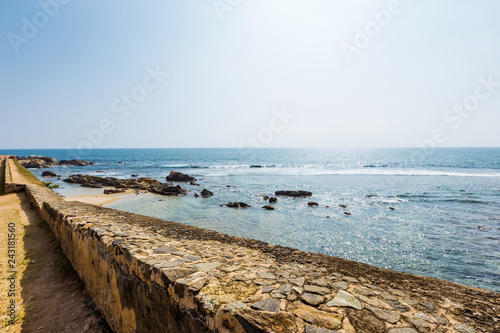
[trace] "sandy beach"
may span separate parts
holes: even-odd
[[[101,206],[120,200],[124,196],[129,196],[135,192],[134,190],[128,189],[124,193],[110,194],[88,194],[72,196],[63,198],[67,201],[78,201],[82,202],[96,205]]]

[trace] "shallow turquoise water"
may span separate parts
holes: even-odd
[[[214,196],[208,199],[194,198],[192,193],[184,197],[167,197],[145,194],[111,203],[110,207],[215,230],[226,233],[296,248],[307,251],[324,253],[410,273],[431,276],[500,292],[500,148],[446,149],[442,148],[429,152],[415,149],[330,150],[314,149],[274,149],[252,150],[224,149],[132,149],[94,150],[89,155],[76,156],[65,150],[0,151],[18,155],[40,154],[62,159],[79,157],[95,161],[96,165],[85,167],[55,167],[50,169],[64,177],[77,173],[127,178],[132,174],[157,178],[163,182],[171,170],[184,172],[202,180],[198,181],[202,186],[182,185],[194,192],[206,188],[214,192]],[[301,189],[313,192],[313,198],[278,198],[277,211],[267,211],[260,208],[265,202],[260,195],[270,195],[281,189]],[[67,196],[90,190],[56,180],[61,186],[58,192]],[[239,210],[218,206],[229,201],[244,201],[253,207]],[[317,201],[321,207],[313,208],[307,206],[307,201]],[[339,208],[338,204],[347,204],[347,209]],[[343,211],[351,212],[352,216],[344,216]],[[33,170],[38,177],[42,170]]]

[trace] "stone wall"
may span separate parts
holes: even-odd
[[[5,159],[0,157],[0,195],[6,194],[5,193],[5,183],[6,165],[6,161]]]
[[[41,216],[50,225],[64,252],[85,284],[88,291],[115,332],[305,332],[375,332],[379,333],[452,332],[500,332],[500,294],[464,286],[445,281],[386,270],[363,264],[319,254],[304,253],[298,250],[231,236],[207,230],[78,202],[67,202],[50,189],[27,184],[26,190]]]

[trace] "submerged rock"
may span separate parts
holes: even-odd
[[[42,173],[42,177],[57,177],[57,174],[51,171],[45,171]]]
[[[276,203],[277,202],[277,198],[275,197],[270,197],[269,199],[269,203]]]
[[[283,196],[300,197],[304,197],[311,196],[312,194],[312,192],[299,190],[297,191],[276,191],[275,194],[277,196]]]
[[[270,205],[266,205],[261,208],[263,208],[269,210],[275,210],[276,208],[274,206]]]
[[[204,189],[201,191],[201,195],[203,198],[207,198],[213,196],[213,192],[210,191],[206,189]]]
[[[171,171],[169,175],[166,178],[167,181],[184,182],[189,182],[197,180],[195,178],[183,173],[174,171]]]
[[[320,205],[316,202],[308,202],[307,205],[310,206],[316,207]]]

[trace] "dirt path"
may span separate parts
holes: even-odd
[[[0,332],[7,332],[110,332],[105,321],[99,313],[74,270],[63,254],[58,243],[48,225],[42,221],[35,210],[30,208],[29,199],[25,193],[0,195]],[[23,175],[18,173],[10,164],[14,182],[30,182]],[[15,311],[8,307],[13,301],[15,306]],[[12,311],[14,319],[13,325],[9,315]]]

